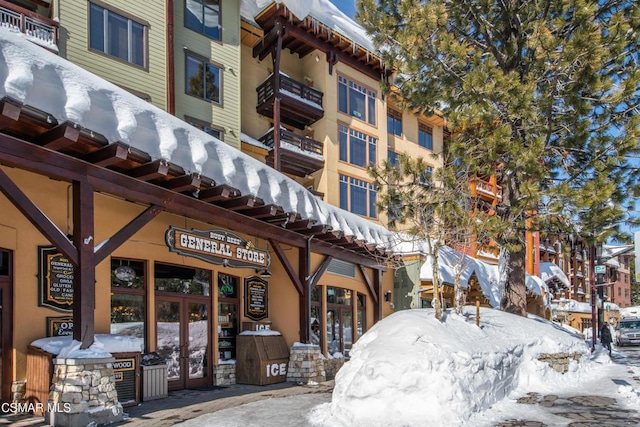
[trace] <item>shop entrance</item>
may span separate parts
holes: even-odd
[[[166,361],[168,385],[170,390],[204,386],[212,383],[211,357],[210,320],[211,298],[210,293],[211,275],[209,271],[165,264],[155,264],[155,289],[156,351]]]
[[[13,363],[12,358],[12,349],[13,345],[12,340],[13,327],[12,322],[12,310],[13,302],[11,272],[10,268],[11,264],[10,252],[6,251],[0,249],[0,376],[1,398],[1,402],[11,402],[11,396],[12,370]]]
[[[328,350],[331,355],[339,352],[343,354],[345,358],[348,358],[353,343],[352,324],[352,310],[351,306],[347,306],[329,305],[327,312],[327,328]]]
[[[209,336],[209,306],[207,302],[187,297],[177,298],[158,297],[156,303],[157,332],[156,336],[158,353],[166,360],[169,389],[179,389],[203,386],[208,384]]]

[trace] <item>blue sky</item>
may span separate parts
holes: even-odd
[[[355,0],[330,0],[333,4],[337,6],[340,10],[348,16],[352,18],[353,18],[356,9],[355,8]]]

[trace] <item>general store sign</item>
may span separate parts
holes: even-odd
[[[165,240],[171,252],[200,259],[215,264],[238,268],[247,267],[258,269],[267,269],[270,263],[270,257],[268,251],[254,246],[252,242],[247,241],[236,235],[226,230],[201,230],[193,229],[189,230],[170,226],[166,233]]]
[[[38,246],[39,270],[38,274],[39,282],[39,305],[61,311],[72,311],[73,297],[74,265],[67,258],[54,247],[50,246]]]

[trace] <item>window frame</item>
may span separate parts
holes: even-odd
[[[387,107],[387,133],[400,137],[402,137],[403,133],[403,116],[401,112],[391,107]],[[398,122],[400,127],[399,132],[401,133],[397,133],[397,126]],[[392,126],[390,128],[389,123],[391,121]]]
[[[356,81],[351,79],[344,75],[338,73],[338,106],[337,111],[349,116],[357,119],[372,126],[377,127],[377,108],[376,104],[378,92]],[[352,98],[351,93],[352,90],[364,95],[363,105],[365,112],[365,117],[360,117],[351,113],[354,111],[351,105]],[[342,99],[343,94],[341,88],[343,85],[345,90],[344,95],[346,98]],[[341,108],[344,101],[346,104],[345,109]]]
[[[184,88],[185,94],[209,103],[223,107],[223,77],[224,67],[222,64],[216,63],[205,57],[196,53],[187,50],[185,53],[185,58],[184,67],[185,73]],[[209,99],[204,96],[200,96],[189,91],[189,80],[190,76],[188,72],[188,67],[189,59],[193,59],[202,62],[203,65],[211,66],[218,69],[218,100]]]
[[[434,144],[433,131],[433,127],[423,123],[418,123],[418,145],[423,148],[433,151]],[[431,137],[423,144],[421,137],[422,134],[428,135]]]
[[[217,0],[217,5],[218,27],[217,25],[218,37],[211,36],[204,31],[205,25],[203,20],[202,29],[197,29],[192,27],[188,25],[187,16],[187,2],[191,0],[185,0],[184,1],[184,27],[188,29],[204,36],[210,39],[218,42],[222,42],[222,33],[223,29],[222,22],[222,0]],[[200,4],[202,13],[204,16],[204,9],[210,6],[204,5],[204,0],[192,0]]]
[[[369,166],[373,166],[377,164],[378,154],[378,138],[374,136],[350,127],[343,123],[338,122],[338,129],[339,155],[339,160],[348,164],[365,169]],[[352,143],[352,137],[363,142],[364,162],[359,162],[353,159],[356,153],[355,148]],[[342,135],[346,135],[346,141],[342,139]]]
[[[200,119],[195,118],[187,115],[184,116],[184,121],[209,135],[214,137],[220,140],[220,141],[224,141],[224,137],[225,131],[223,127],[212,124]],[[207,127],[218,132],[220,136],[214,135],[206,130]]]
[[[339,192],[340,208],[366,218],[377,219],[378,217],[377,207],[374,205],[377,201],[377,190],[372,183],[359,178],[340,173],[339,176]],[[360,188],[365,198],[364,206],[357,205],[353,205],[354,191]]]
[[[87,8],[88,20],[87,30],[88,34],[87,41],[89,51],[90,51],[128,65],[148,71],[149,67],[149,23],[134,16],[128,13],[113,7],[101,1],[93,0],[88,2]],[[111,14],[127,20],[127,47],[128,59],[124,59],[111,53],[108,47],[109,35],[109,28],[106,24]],[[103,19],[102,26],[102,49],[92,46],[92,30],[91,19],[93,6],[101,9]],[[141,26],[143,31],[142,38],[142,65],[131,61],[132,53],[132,45],[133,41],[132,24],[137,24]]]

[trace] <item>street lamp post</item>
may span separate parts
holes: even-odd
[[[597,333],[596,326],[596,289],[595,270],[595,266],[596,250],[595,245],[592,245],[590,249],[590,262],[591,266],[590,273],[590,300],[592,315],[592,335],[591,339],[592,343],[591,351],[594,352],[595,351],[596,337]]]

